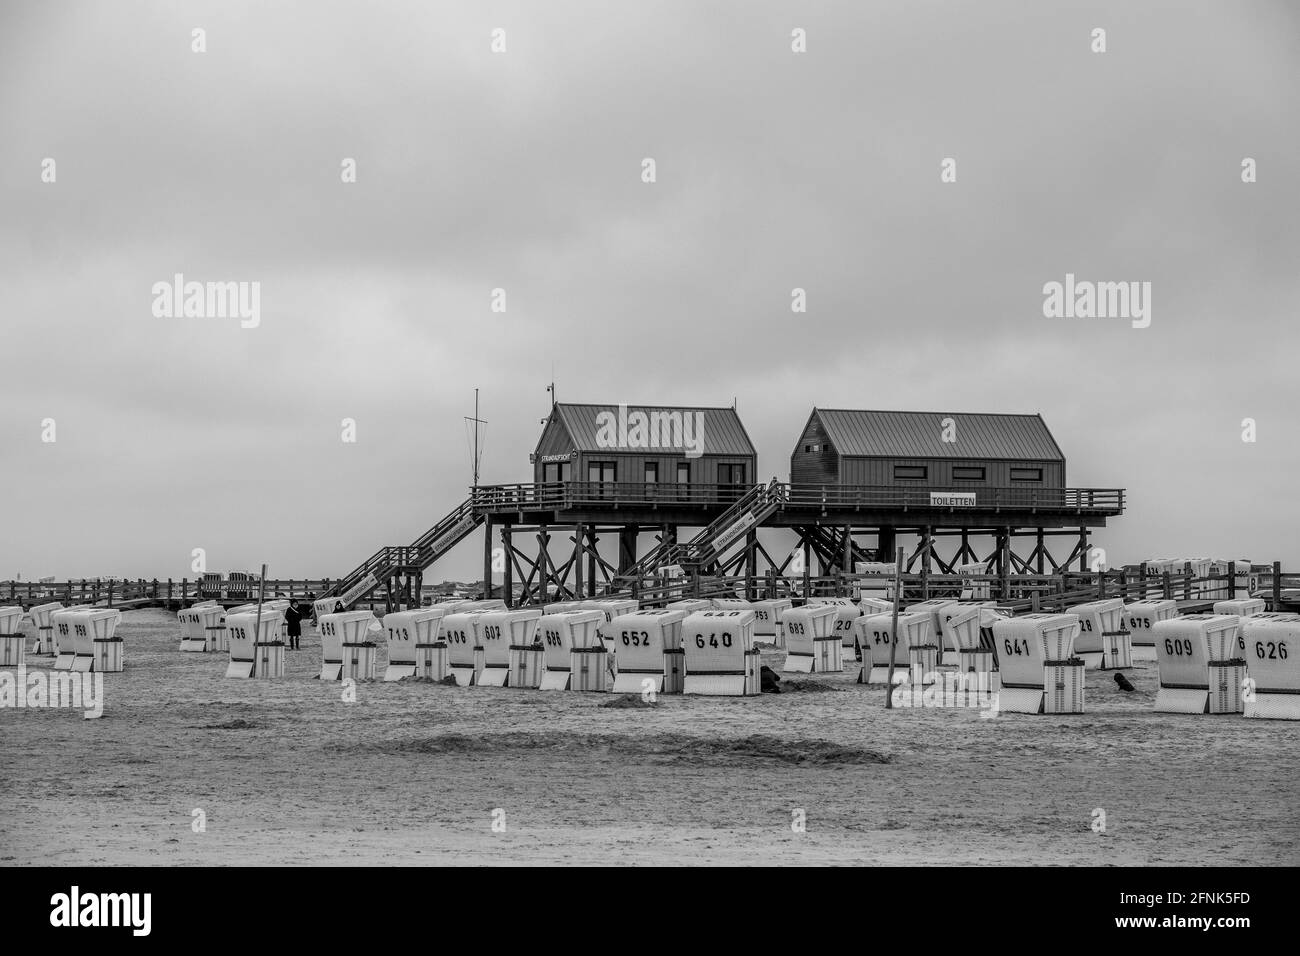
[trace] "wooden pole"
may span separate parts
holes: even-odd
[[[1272,599],[1271,610],[1276,611],[1280,610],[1281,598],[1281,577],[1282,575],[1280,562],[1276,561],[1273,563],[1272,588]]]
[[[886,709],[892,709],[892,692],[894,684],[893,680],[895,668],[896,645],[898,640],[897,629],[898,618],[902,592],[901,579],[904,557],[904,550],[898,547],[896,557],[895,583],[892,615],[890,657],[887,681],[887,688]],[[865,662],[863,666],[870,666]]]
[[[257,669],[257,656],[256,647],[260,639],[260,623],[261,619],[267,569],[267,564],[261,565],[261,574],[259,582],[259,591],[255,625],[254,640],[254,656],[253,667],[251,676],[255,677]]]
[[[923,527],[922,558],[922,565],[921,569],[922,579],[922,601],[929,600],[930,595],[929,588],[929,580],[931,565],[931,552],[933,541],[931,526],[927,525]]]

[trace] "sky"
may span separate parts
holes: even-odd
[[[790,453],[812,406],[1042,414],[1067,456],[1070,486],[1127,488],[1128,512],[1095,537],[1112,566],[1153,556],[1213,555],[1300,565],[1296,362],[1300,344],[1300,12],[1293,3],[776,2],[58,3],[6,0],[0,13],[0,577],[190,577],[193,549],[203,548],[208,569],[269,567],[270,577],[339,577],[383,544],[407,544],[463,499],[472,476],[465,419],[480,388],[484,482],[526,481],[553,379],[562,402],[736,405],[759,453],[759,476],[787,478]],[[1121,318],[1045,318],[1043,287],[1072,273],[1080,280],[1151,283],[1149,327]],[[155,282],[259,282],[257,327],[233,317],[155,314]],[[478,577],[482,540],[475,535],[431,571],[432,579]],[[805,289],[807,312],[791,312],[794,288]],[[1255,160],[1256,182],[1241,181],[1244,158]]]

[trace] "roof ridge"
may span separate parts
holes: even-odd
[[[571,407],[604,408],[612,407],[645,408],[657,408],[675,410],[727,411],[738,415],[737,410],[731,406],[687,405],[668,405],[652,403],[613,403],[565,402],[555,404]]]
[[[889,409],[859,409],[831,408],[816,406],[814,410],[820,412],[838,412],[860,414],[913,414],[917,415],[928,414],[967,415],[985,417],[1042,417],[1040,412],[955,412],[950,410],[944,411]]]

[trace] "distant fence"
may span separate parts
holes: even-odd
[[[908,603],[936,598],[956,598],[965,590],[976,589],[986,593],[1001,606],[1014,610],[1054,610],[1102,598],[1121,598],[1127,601],[1156,597],[1208,604],[1234,596],[1250,577],[1258,582],[1252,593],[1268,600],[1275,609],[1281,604],[1283,590],[1300,587],[1300,573],[1283,572],[1277,562],[1269,569],[1229,564],[1224,572],[1197,575],[1189,562],[1181,571],[1155,571],[1139,565],[1136,569],[1049,574],[969,574],[951,575],[905,572],[900,576],[904,602]],[[661,604],[685,598],[746,595],[754,599],[777,598],[803,599],[821,596],[850,596],[858,586],[874,591],[892,590],[893,575],[841,574],[825,576],[783,575],[770,572],[765,575],[707,576],[644,579],[623,593],[636,596],[645,604]]]
[[[105,603],[109,606],[156,603],[182,605],[204,600],[233,601],[257,601],[259,582],[246,580],[214,581],[210,580],[170,579],[102,580],[84,579],[64,582],[0,582],[0,600],[27,606],[58,600],[66,605]],[[268,599],[293,597],[304,598],[310,594],[321,594],[331,586],[331,580],[279,579],[266,581],[264,596]]]
[[[1151,571],[1140,565],[1135,569],[1036,575],[1016,574],[950,575],[908,572],[900,575],[904,601],[908,603],[935,598],[958,597],[963,590],[976,588],[1011,610],[1053,610],[1100,598],[1119,597],[1128,601],[1157,596],[1205,604],[1234,595],[1248,576],[1258,582],[1252,593],[1279,607],[1284,589],[1300,589],[1300,573],[1282,571],[1279,562],[1270,567],[1228,565],[1224,572],[1197,575],[1189,563],[1180,571]],[[241,603],[258,599],[258,583],[245,580],[142,579],[109,581],[88,579],[63,582],[0,582],[0,603],[31,605],[60,600],[63,604],[149,605],[180,606],[206,600]],[[719,597],[786,598],[798,601],[817,596],[850,596],[859,586],[874,591],[892,587],[890,575],[840,574],[825,576],[783,575],[770,570],[767,574],[730,576],[684,575],[679,577],[647,576],[620,590],[603,589],[601,596],[632,596],[648,607],[683,599]],[[330,579],[267,579],[265,598],[304,598],[325,593],[335,582]],[[360,603],[372,606],[390,603],[385,581]],[[576,596],[563,592],[547,598],[561,601]],[[410,596],[400,592],[391,596],[393,601],[407,600]],[[502,597],[500,585],[492,587],[492,594]]]

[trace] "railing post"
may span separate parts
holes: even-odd
[[[1184,583],[1184,600],[1190,600],[1192,595],[1192,567],[1190,562],[1185,562],[1184,567],[1185,580]]]
[[[1275,611],[1279,610],[1281,601],[1281,579],[1282,575],[1280,561],[1273,562],[1272,590],[1272,601],[1271,610]]]

